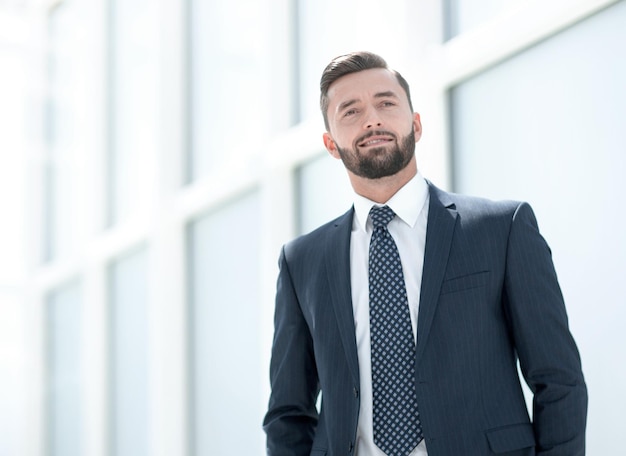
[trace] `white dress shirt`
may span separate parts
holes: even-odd
[[[369,269],[369,245],[373,229],[369,214],[373,205],[382,206],[355,193],[354,207],[355,211],[352,225],[350,255],[352,299],[360,375],[360,408],[355,456],[386,456],[373,442],[373,434],[370,326],[369,317],[369,285],[368,281]],[[429,196],[428,185],[419,172],[386,203],[397,214],[388,225],[388,229],[396,244],[399,252],[405,281],[413,333],[417,338],[417,320],[419,305],[427,224]],[[420,456],[427,455],[425,443],[423,440],[410,456]]]

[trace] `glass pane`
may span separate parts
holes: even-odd
[[[324,153],[315,159],[301,166],[297,171],[297,184],[298,198],[297,202],[298,228],[301,234],[306,233],[325,223],[330,221],[346,212],[353,204],[353,192],[349,182],[348,176],[342,162],[331,157],[328,153]]]
[[[621,285],[626,267],[625,216],[616,201],[626,194],[626,161],[624,133],[626,114],[626,59],[622,58],[626,36],[626,2],[621,2],[455,88],[451,93],[456,190],[496,198],[524,199],[530,201],[537,214],[541,230],[550,244],[567,305],[573,332],[578,342],[590,391],[595,391],[593,401],[594,413],[589,416],[588,437],[588,454],[613,454],[623,446],[619,438],[605,438],[620,435],[620,410],[626,406],[626,367],[615,360],[623,357],[626,290]],[[605,366],[611,366],[609,375]]]
[[[145,208],[155,188],[154,183],[154,164],[156,159],[159,137],[159,77],[159,14],[158,3],[150,0],[112,0],[110,4],[111,12],[110,113],[111,145],[109,161],[110,183],[109,224],[113,225],[134,212]]]
[[[194,180],[217,169],[237,156],[250,153],[266,142],[271,132],[272,106],[268,92],[270,86],[269,65],[271,51],[269,47],[270,21],[266,14],[270,5],[263,1],[255,0],[189,0],[190,7],[191,47],[191,113],[192,119],[191,155],[189,159],[188,180]]]
[[[53,9],[48,17],[48,33],[50,45],[47,61],[49,93],[45,119],[46,125],[46,136],[49,155],[45,170],[43,191],[44,211],[44,242],[43,261],[51,261],[70,254],[75,247],[77,222],[75,211],[73,191],[76,177],[73,173],[72,158],[74,139],[74,120],[75,113],[70,95],[72,86],[76,83],[76,68],[78,63],[72,60],[72,39],[70,31],[75,28],[77,19],[71,1],[59,5]]]
[[[260,290],[259,280],[261,236],[257,227],[261,216],[259,194],[252,193],[191,224],[189,228],[189,249],[191,284],[190,294],[192,365],[192,394],[190,405],[192,412],[192,454],[196,456],[209,455],[231,456],[264,454],[264,436],[260,427],[266,406],[261,385],[267,374],[267,366],[261,365]]]
[[[513,7],[516,3],[520,3],[524,0],[510,0],[506,1],[498,0],[444,0],[446,12],[446,18],[445,31],[446,39],[450,39],[456,36],[467,32],[487,21],[492,19],[499,14]]]
[[[48,414],[49,424],[48,433],[49,443],[48,448],[50,456],[78,456],[82,454],[82,373],[81,352],[82,342],[81,327],[82,301],[80,285],[75,282],[51,293],[47,301],[47,332],[48,394]]]
[[[112,455],[117,456],[140,456],[149,454],[148,433],[149,406],[148,337],[148,275],[147,250],[141,249],[119,259],[112,264],[110,271],[110,287],[111,325],[110,329],[112,382],[111,389],[111,399]]]
[[[69,123],[70,119],[69,97],[64,97],[72,86],[74,77],[72,59],[72,36],[71,31],[76,28],[76,17],[72,2],[63,2],[50,11],[47,30],[50,44],[47,62],[48,76],[51,99],[47,128],[47,137],[49,145],[55,148],[62,149],[70,144],[73,129]],[[64,100],[67,105],[62,105]]]

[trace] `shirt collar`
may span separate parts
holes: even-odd
[[[374,205],[379,206],[387,205],[394,211],[397,217],[412,228],[413,228],[423,207],[428,195],[428,186],[422,175],[419,172],[401,188],[384,204],[379,204],[355,193],[354,198],[354,205],[356,226],[366,232],[369,213],[371,209]]]

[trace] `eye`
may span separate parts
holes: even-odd
[[[348,117],[356,114],[357,112],[357,110],[355,109],[349,109],[344,113],[344,117]]]
[[[396,103],[392,101],[384,101],[380,104],[384,107],[392,107],[396,105]]]

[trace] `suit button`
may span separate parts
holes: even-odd
[[[359,389],[358,391],[357,387],[354,387],[353,391],[355,398],[358,398],[359,396]]]
[[[353,442],[350,442],[349,444],[348,453],[352,453],[353,449],[354,449],[354,445]]]

